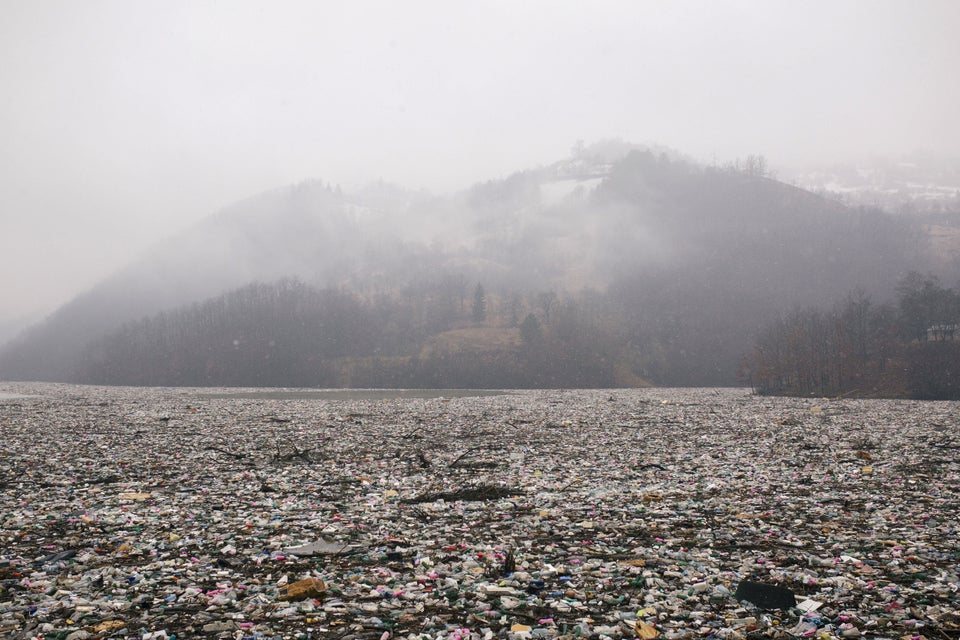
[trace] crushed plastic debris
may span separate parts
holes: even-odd
[[[805,613],[809,613],[815,611],[823,605],[824,603],[809,599],[806,599],[796,605],[798,609]]]
[[[3,383],[0,390],[30,396],[0,399],[0,636],[14,638],[235,638],[243,640],[310,638],[417,639],[574,638],[667,640],[773,638],[874,638],[943,640],[960,636],[960,524],[960,443],[954,433],[958,416],[956,403],[758,398],[743,390],[534,391],[472,397],[348,398],[247,390],[133,389]]]
[[[326,590],[326,586],[323,581],[317,578],[306,578],[290,584],[280,586],[278,592],[277,599],[281,601],[297,601],[304,600],[309,598],[314,599],[322,597]]]
[[[302,556],[307,557],[321,555],[334,555],[343,553],[350,549],[351,545],[327,539],[320,539],[309,543],[293,547],[288,547],[284,549],[284,553],[291,555]]]

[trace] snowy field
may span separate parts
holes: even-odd
[[[958,554],[959,407],[958,403],[758,398],[741,389],[657,389],[617,391],[525,391],[475,397],[459,394],[348,395],[277,391],[107,388],[0,383],[0,636],[14,638],[510,638],[571,637],[647,638],[859,637],[944,639],[960,637]],[[764,610],[734,596],[745,580],[792,590],[798,607]]]

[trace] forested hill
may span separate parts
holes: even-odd
[[[557,164],[478,184],[463,192],[442,198],[381,183],[350,193],[318,181],[279,189],[231,206],[165,243],[135,264],[77,298],[0,350],[0,378],[111,383],[414,386],[606,386],[636,384],[641,380],[670,385],[736,384],[737,365],[761,325],[793,306],[834,300],[855,288],[886,295],[904,273],[928,267],[927,242],[920,229],[879,211],[851,209],[767,177],[752,164],[747,169],[704,167],[667,153],[596,144]],[[228,301],[244,299],[264,313],[259,330],[273,326],[272,353],[246,351],[255,341],[234,332]],[[282,350],[305,340],[316,347],[294,352]],[[189,366],[177,359],[187,343],[192,359]],[[475,313],[476,291],[482,292],[483,313]],[[143,340],[162,340],[164,344],[145,350]],[[200,362],[203,351],[222,355]],[[236,313],[253,313],[241,304]]]

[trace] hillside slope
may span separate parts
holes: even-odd
[[[118,330],[124,323],[202,301],[251,283],[295,277],[312,286],[345,290],[362,302],[414,309],[401,351],[455,327],[465,316],[473,284],[483,282],[502,322],[515,326],[528,313],[549,325],[552,305],[574,304],[577,315],[615,341],[635,375],[665,384],[734,384],[737,361],[764,319],[793,305],[833,299],[858,286],[868,292],[889,292],[902,274],[930,263],[923,230],[878,211],[855,210],[765,177],[697,165],[664,153],[624,148],[620,156],[606,149],[493,181],[447,197],[435,197],[381,184],[349,194],[318,182],[279,189],[233,205],[161,245],[144,258],[74,300],[0,350],[0,379],[84,381],[81,355],[90,344]]]

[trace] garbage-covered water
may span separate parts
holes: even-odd
[[[272,389],[268,390],[240,391],[233,390],[214,392],[203,392],[196,395],[205,399],[250,399],[273,400],[382,400],[407,399],[454,398],[501,395],[509,392],[505,390],[463,389],[333,389],[319,390],[289,389],[279,390]]]
[[[958,403],[759,398],[739,389],[665,389],[598,391],[524,391],[492,396],[419,398],[247,397],[256,390],[146,389],[4,384],[0,391],[31,397],[7,398],[0,406],[0,636],[15,638],[574,638],[956,638],[960,634],[958,520]]]

